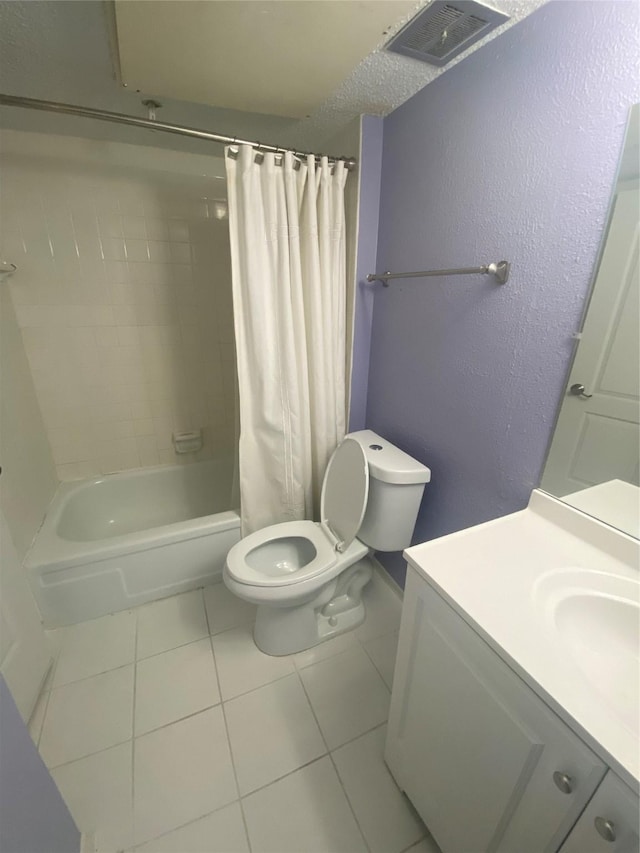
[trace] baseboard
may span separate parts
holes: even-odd
[[[368,556],[373,565],[374,569],[380,578],[402,602],[404,595],[404,590],[401,588],[379,560],[372,554]]]

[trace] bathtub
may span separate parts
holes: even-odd
[[[240,514],[230,508],[233,467],[232,459],[223,458],[181,466],[143,469],[99,477],[92,480],[62,484],[56,494],[25,561],[25,566],[46,627],[62,626],[94,618],[220,580],[227,552],[240,538]]]

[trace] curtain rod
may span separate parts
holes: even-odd
[[[289,149],[214,133],[194,128],[161,122],[154,119],[137,117],[108,111],[69,104],[10,95],[0,94],[0,105],[20,107],[57,113],[73,115],[140,127],[231,145],[248,145],[262,152],[270,152],[282,154]],[[357,161],[353,158],[328,157],[329,162],[344,161],[347,169],[354,169]],[[295,156],[305,158],[312,152],[292,151]],[[323,155],[313,154],[317,161]]]

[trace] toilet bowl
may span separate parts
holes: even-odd
[[[232,547],[227,556],[223,579],[227,587],[240,598],[258,605],[254,634],[256,645],[267,654],[284,655],[304,650],[360,624],[366,616],[360,593],[372,574],[371,562],[366,559],[371,550],[401,550],[410,544],[425,483],[430,480],[430,470],[371,431],[365,430],[347,435],[331,457],[325,473],[321,497],[321,522],[295,521],[272,525],[249,535]]]

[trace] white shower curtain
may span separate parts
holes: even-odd
[[[330,454],[345,434],[345,310],[346,292],[344,190],[347,173],[343,162],[330,165],[325,157],[318,166],[311,155],[302,163],[290,153],[282,155],[282,165],[276,165],[275,154],[259,155],[248,146],[241,146],[236,160],[226,151],[234,310],[240,409],[239,472],[243,535],[270,524],[317,516],[321,483]]]

